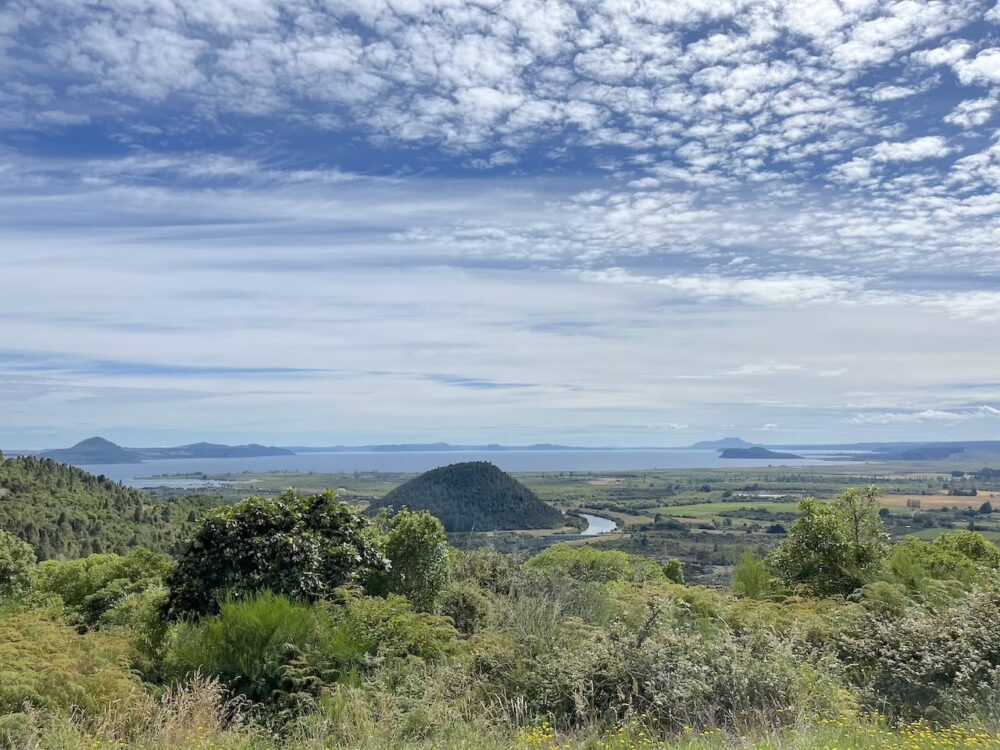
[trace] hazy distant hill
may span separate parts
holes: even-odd
[[[758,446],[759,447],[741,448],[731,448],[723,450],[720,454],[720,458],[727,459],[801,459],[802,456],[792,453],[774,451]]]
[[[723,439],[708,441],[701,441],[690,446],[690,449],[705,450],[713,450],[749,448],[754,447],[750,444],[738,437],[728,437]]]
[[[562,513],[538,498],[532,491],[489,462],[465,462],[434,469],[410,480],[372,504],[371,508],[392,507],[398,509],[405,506],[411,510],[426,510],[441,520],[448,531],[479,531],[546,528],[556,527],[566,523]]]
[[[109,464],[138,463],[142,461],[141,455],[136,451],[125,449],[103,438],[93,437],[84,440],[69,448],[43,451],[38,456],[59,462],[74,464]]]
[[[202,442],[174,447],[146,448],[124,448],[101,437],[93,437],[80,442],[70,448],[47,450],[37,454],[41,458],[48,458],[59,462],[80,465],[136,463],[147,460],[202,458],[240,458],[264,456],[295,455],[291,449],[255,444],[232,446]]]
[[[240,458],[264,456],[294,455],[294,451],[284,448],[254,444],[233,446],[203,442],[175,447],[157,448],[143,448],[135,449],[144,460],[174,459],[183,458]]]

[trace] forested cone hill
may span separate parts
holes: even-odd
[[[441,520],[447,531],[456,532],[551,528],[562,525],[566,520],[561,512],[539,499],[535,493],[491,463],[479,461],[454,464],[429,471],[404,483],[370,506],[372,510],[387,507],[398,509],[425,510]]]
[[[39,559],[71,559],[105,551],[122,553],[140,547],[166,552],[174,552],[179,542],[187,537],[195,520],[207,508],[219,504],[217,499],[190,497],[168,503],[154,501],[143,492],[49,459],[28,456],[4,460],[0,457],[0,528],[29,543]]]

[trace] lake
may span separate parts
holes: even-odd
[[[832,463],[821,458],[829,453],[817,452],[803,459],[772,460],[720,459],[717,452],[711,450],[653,449],[545,451],[359,452],[311,453],[267,457],[157,460],[136,464],[86,465],[83,469],[134,486],[202,487],[206,483],[198,479],[156,478],[152,475],[265,473],[273,471],[327,473],[377,472],[388,473],[418,473],[449,464],[468,461],[488,461],[509,472],[612,471],[707,468],[711,469],[780,466],[809,466]]]

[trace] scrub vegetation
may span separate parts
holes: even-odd
[[[331,493],[310,494],[289,490],[275,497],[254,497],[205,513],[173,556],[143,549],[37,562],[36,549],[14,533],[0,532],[0,747],[24,749],[272,750],[357,749],[634,750],[658,748],[1000,748],[1000,549],[978,532],[951,528],[932,540],[891,538],[876,486],[864,486],[823,502],[803,497],[770,553],[743,552],[726,587],[686,584],[683,564],[574,542],[551,544],[536,554],[507,554],[487,548],[456,549],[438,520],[424,511],[388,510],[366,516]]]

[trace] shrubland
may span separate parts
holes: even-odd
[[[128,747],[162,750],[351,748],[631,750],[650,748],[892,748],[1000,747],[1000,550],[976,532],[962,531],[892,545],[883,532],[872,487],[822,506],[806,500],[781,547],[764,559],[747,553],[737,566],[731,590],[685,585],[678,565],[574,543],[556,544],[531,557],[450,548],[440,523],[425,512],[363,517],[329,493],[308,497],[290,491],[275,499],[253,498],[210,514],[197,524],[176,560],[145,551],[36,563],[16,537],[0,534],[0,747],[93,750]]]

